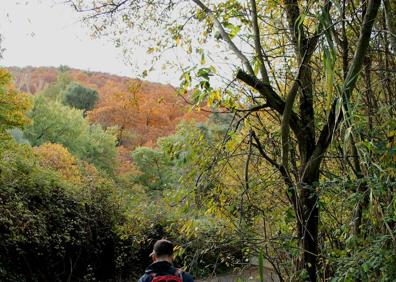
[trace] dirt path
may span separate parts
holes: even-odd
[[[219,275],[215,277],[209,278],[202,280],[195,280],[198,282],[235,282],[260,281],[259,276],[258,268],[256,267],[251,267],[251,268],[244,270],[240,272],[233,273],[221,275]],[[278,278],[273,271],[269,268],[264,268],[264,281],[267,282],[278,282],[279,280]]]

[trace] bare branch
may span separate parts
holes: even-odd
[[[254,33],[254,37],[256,54],[258,60],[260,65],[260,70],[262,77],[264,83],[269,84],[270,84],[268,73],[265,66],[263,56],[262,48],[260,40],[260,34],[257,17],[257,12],[256,1],[254,0],[250,0],[251,7],[252,11],[252,21]]]

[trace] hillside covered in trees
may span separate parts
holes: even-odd
[[[49,95],[56,95],[50,92],[59,91],[59,87],[67,87],[67,82],[73,82],[98,91],[98,100],[88,115],[91,123],[99,123],[105,127],[120,126],[119,143],[130,149],[140,146],[154,146],[159,137],[174,133],[177,125],[180,121],[194,120],[201,121],[206,119],[207,114],[194,111],[186,101],[177,95],[177,90],[170,85],[134,80],[130,78],[102,73],[83,71],[62,66],[58,68],[44,67],[35,68],[31,67],[21,68],[14,67],[8,68],[13,75],[16,88],[21,91],[35,95],[42,91],[47,91]],[[134,136],[125,137],[129,134]]]
[[[97,38],[110,38],[126,57],[134,54],[136,48],[147,48],[145,56],[154,63],[165,56],[164,64],[180,78],[178,87],[100,73],[82,71],[62,66],[55,68],[0,68],[0,281],[136,281],[150,262],[149,254],[156,239],[167,238],[175,242],[174,263],[200,279],[256,267],[257,275],[247,280],[264,282],[264,277],[271,276],[272,281],[396,281],[396,3],[390,0],[268,1],[213,1],[69,0],[61,5],[70,5]],[[168,54],[169,49],[178,54],[175,58]]]
[[[35,68],[30,67],[22,68],[13,67],[8,69],[13,75],[14,82],[17,89],[23,92],[48,98],[43,100],[41,110],[47,111],[46,101],[65,100],[70,106],[84,111],[84,116],[89,124],[98,124],[105,128],[113,128],[115,132],[117,147],[116,153],[118,162],[117,173],[129,173],[133,168],[129,151],[141,146],[148,147],[154,147],[159,137],[170,135],[174,133],[178,124],[183,121],[204,121],[209,117],[207,113],[192,109],[186,100],[177,95],[177,91],[173,86],[136,80],[103,73],[92,73],[60,66],[62,67],[56,68],[45,67]],[[95,92],[97,97],[89,101],[80,101],[81,105],[73,105],[73,101],[79,97],[69,97],[79,90],[75,88],[81,86],[81,90],[90,89]],[[35,135],[47,134],[42,127]],[[81,92],[81,96],[85,97],[91,95],[87,92]],[[60,120],[64,119],[61,114],[54,112]],[[57,134],[62,130],[59,126],[53,133]],[[93,104],[86,109],[84,103]],[[33,144],[40,144],[41,141],[33,141]],[[75,140],[70,141],[75,142],[74,147],[79,146]],[[59,123],[66,123],[71,121],[61,121]]]

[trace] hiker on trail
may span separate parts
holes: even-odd
[[[138,282],[194,282],[194,281],[191,275],[178,269],[173,266],[173,245],[170,241],[163,239],[157,241],[154,245],[153,252],[149,255],[153,258],[153,263],[147,268],[144,275],[140,278]]]

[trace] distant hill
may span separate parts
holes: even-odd
[[[101,124],[106,127],[117,125],[120,129],[120,145],[128,149],[132,149],[138,146],[153,146],[159,137],[173,134],[178,123],[183,120],[194,120],[201,121],[207,119],[207,114],[203,112],[192,111],[190,106],[180,97],[176,96],[176,90],[173,86],[139,80],[98,72],[92,72],[67,68],[66,70],[72,80],[86,87],[96,89],[99,94],[99,101],[96,106],[88,115],[89,121]],[[20,90],[34,95],[56,81],[59,73],[65,69],[50,67],[8,67],[14,77],[16,86]],[[137,90],[130,90],[138,86]]]
[[[28,66],[26,67],[10,67],[6,68],[13,74],[15,84],[19,90],[27,93],[34,94],[45,88],[51,83],[55,82],[62,68],[50,67],[34,67]],[[109,81],[122,84],[131,79],[131,78],[98,72],[93,72],[76,69],[66,67],[62,70],[66,70],[70,75],[72,79],[80,83],[89,87],[93,87],[99,90]]]

